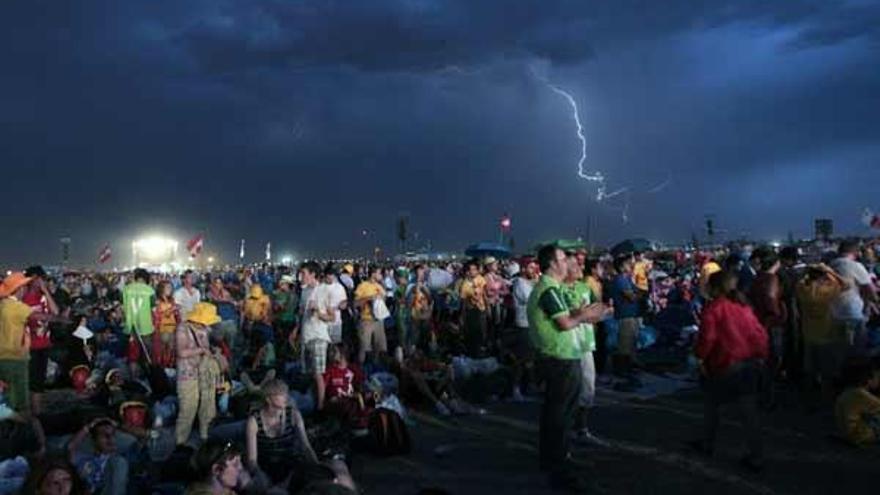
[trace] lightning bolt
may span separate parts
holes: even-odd
[[[629,200],[629,188],[625,187],[609,192],[608,193],[606,179],[600,170],[589,173],[586,171],[584,165],[586,161],[586,148],[587,144],[583,126],[580,119],[579,108],[575,99],[571,94],[548,80],[537,72],[534,67],[531,67],[531,71],[534,77],[541,82],[556,94],[564,98],[571,108],[572,118],[576,126],[576,133],[581,145],[581,151],[577,166],[577,173],[578,177],[584,180],[597,183],[597,190],[596,201],[601,202],[622,195],[624,199],[625,203],[622,210],[622,217],[624,222],[628,222]]]

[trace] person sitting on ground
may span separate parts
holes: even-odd
[[[22,415],[11,407],[6,396],[8,386],[5,381],[0,380],[0,460],[10,459],[22,455],[28,455],[37,459],[44,457],[46,450],[46,444],[45,435],[41,424],[35,415]]]
[[[92,493],[99,493],[103,495],[123,495],[127,493],[129,468],[127,460],[121,455],[117,453],[116,434],[117,427],[115,422],[108,418],[103,417],[94,419],[82,428],[70,441],[67,448],[69,462],[75,466],[80,476],[85,482]],[[85,454],[79,449],[87,437],[91,438],[94,454]]]
[[[190,463],[197,481],[189,485],[184,493],[188,495],[233,495],[238,492],[247,492],[255,487],[256,482],[243,464],[240,449],[235,444],[212,438],[206,441],[191,458]],[[253,492],[262,493],[259,489]]]
[[[837,426],[841,436],[848,442],[856,446],[874,445],[880,443],[880,398],[876,394],[880,388],[880,369],[868,362],[860,362],[850,365],[846,370],[849,386],[838,398],[835,407],[835,414]]]
[[[366,415],[366,410],[362,394],[364,380],[362,372],[357,368],[350,366],[348,359],[348,350],[343,344],[331,346],[329,353],[329,360],[331,364],[324,373],[324,378],[326,390],[326,410],[329,414],[337,416],[343,422],[354,428],[362,428]]]
[[[263,386],[264,405],[247,420],[246,429],[247,463],[252,470],[259,469],[266,474],[274,485],[285,485],[290,482],[290,478],[307,473],[321,479],[335,479],[340,483],[353,488],[354,484],[344,463],[336,460],[325,466],[321,465],[309,441],[302,416],[290,399],[288,386],[282,380],[274,380]]]
[[[74,467],[66,460],[62,458],[56,458],[37,464],[30,472],[24,486],[22,493],[38,495],[88,495],[88,490],[85,484],[80,478]]]

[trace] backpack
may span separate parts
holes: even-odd
[[[398,413],[388,409],[376,409],[370,417],[368,428],[374,451],[377,455],[385,456],[389,456],[409,454],[411,450],[411,444],[407,426]]]

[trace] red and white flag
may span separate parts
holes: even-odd
[[[99,252],[98,257],[98,263],[103,264],[109,261],[112,257],[112,251],[110,245],[106,244]]]
[[[204,234],[198,234],[197,236],[189,240],[186,245],[192,259],[196,258],[202,250],[204,242]]]

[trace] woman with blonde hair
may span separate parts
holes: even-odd
[[[274,485],[286,485],[294,481],[310,482],[323,479],[330,480],[354,489],[354,485],[346,465],[340,460],[335,460],[326,465],[320,463],[309,441],[302,416],[290,399],[288,386],[282,380],[272,380],[263,386],[264,405],[248,419],[246,427],[246,449],[248,466],[253,470],[258,468],[267,475]]]

